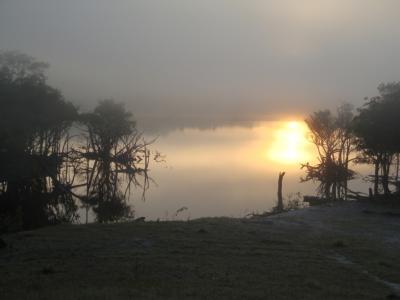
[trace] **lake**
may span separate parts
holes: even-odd
[[[153,147],[166,155],[166,163],[153,164],[149,174],[155,181],[147,192],[145,201],[141,200],[141,191],[135,190],[130,200],[135,210],[135,216],[161,220],[188,219],[218,216],[241,217],[253,212],[261,212],[271,209],[276,203],[278,173],[285,170],[283,193],[285,197],[292,193],[315,194],[316,183],[300,183],[300,179],[305,173],[300,169],[301,163],[315,161],[314,147],[307,139],[308,132],[305,123],[299,120],[284,120],[286,121],[264,122],[254,126],[230,126],[204,130],[198,129],[179,129],[159,136]],[[350,183],[351,188],[366,192],[369,185],[358,179]],[[188,208],[177,214],[176,211],[184,207]]]

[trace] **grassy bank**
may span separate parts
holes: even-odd
[[[266,218],[242,219],[216,218],[195,220],[188,222],[154,222],[117,224],[63,225],[10,235],[3,237],[8,246],[0,251],[0,299],[123,299],[128,298],[159,299],[374,299],[395,297],[396,283],[400,283],[400,218],[396,214],[388,215],[384,207],[377,207],[370,204],[349,203],[330,207],[318,207]]]

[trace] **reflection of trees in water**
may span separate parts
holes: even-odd
[[[144,194],[149,186],[148,170],[150,161],[160,159],[160,154],[150,152],[148,148],[149,144],[136,129],[130,113],[125,110],[124,106],[109,100],[100,102],[92,113],[80,114],[74,106],[63,98],[60,92],[47,84],[45,72],[47,65],[23,54],[12,52],[0,52],[0,226],[0,230],[14,230],[24,228],[30,228],[56,222],[76,222],[79,201],[87,208],[92,207],[99,222],[114,221],[122,217],[130,216],[131,210],[126,201],[132,186],[141,187]],[[71,136],[71,128],[72,124],[77,124],[78,134]]]
[[[121,105],[109,100],[104,100],[98,105],[93,113],[81,115],[80,121],[82,125],[82,135],[84,145],[73,150],[73,156],[78,166],[76,170],[80,183],[72,187],[83,187],[86,191],[77,197],[82,201],[87,213],[90,206],[95,213],[97,220],[101,222],[108,221],[114,221],[120,218],[130,217],[132,212],[125,200],[129,197],[132,187],[140,187],[144,196],[149,184],[148,172],[150,159],[158,159],[159,155],[152,155],[148,147],[152,142],[146,142],[142,135],[136,129],[130,113]]]

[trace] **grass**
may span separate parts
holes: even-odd
[[[348,228],[359,226],[365,229],[369,225],[362,223],[369,218],[384,218],[376,215],[364,214],[360,211],[359,218],[335,220],[333,229],[314,230],[303,216],[280,215],[272,218],[239,219],[221,218],[200,219],[187,222],[156,222],[115,224],[63,225],[5,236],[8,248],[0,250],[0,299],[209,299],[384,299],[394,292],[391,288],[377,280],[374,276],[393,282],[400,282],[400,258],[396,247],[391,248],[364,235],[349,234]],[[352,264],[342,263],[334,257],[346,257]]]

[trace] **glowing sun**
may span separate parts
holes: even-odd
[[[276,162],[281,163],[289,164],[300,163],[306,161],[309,157],[310,153],[309,149],[309,143],[306,136],[308,131],[305,122],[291,121],[289,122],[284,122],[279,125],[274,132],[273,139],[267,152],[268,158]]]

